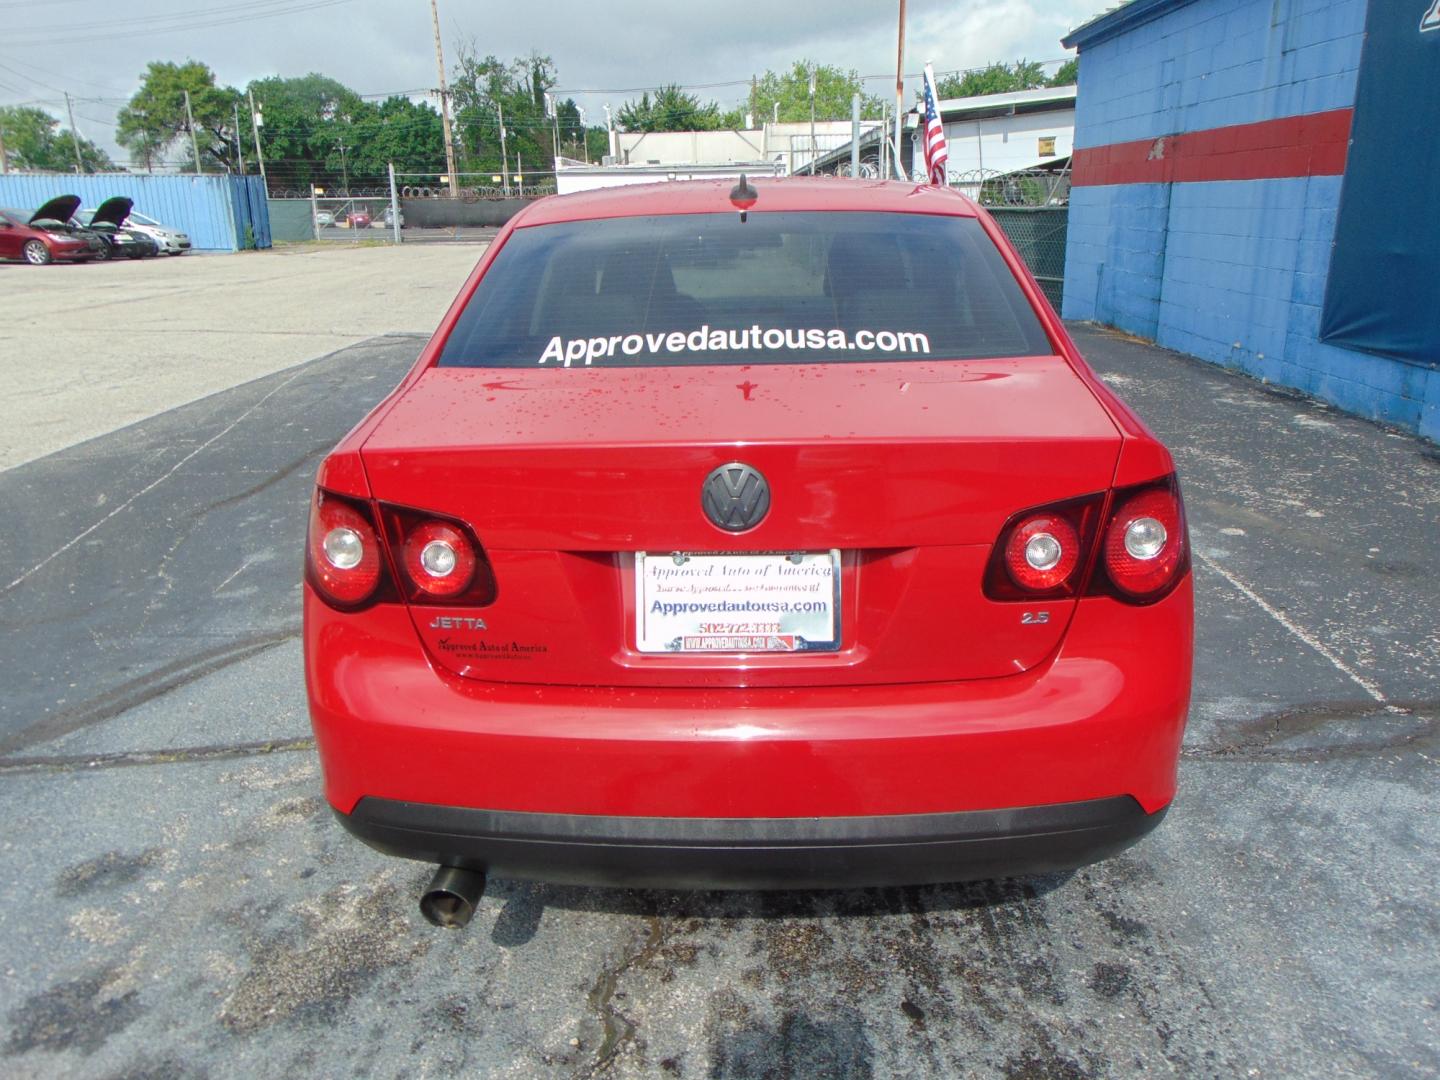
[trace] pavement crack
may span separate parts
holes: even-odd
[[[1383,708],[1372,702],[1321,702],[1280,709],[1246,722],[1207,744],[1182,747],[1182,758],[1189,760],[1252,762],[1307,763],[1374,756],[1405,750],[1418,751],[1440,738],[1440,701],[1388,702]]]
[[[632,969],[645,966],[659,953],[665,942],[667,924],[661,916],[651,915],[646,918],[646,928],[643,940],[616,964],[604,965],[587,995],[587,1003],[601,1025],[602,1037],[595,1058],[588,1069],[579,1075],[595,1077],[606,1073],[626,1047],[634,1041],[637,1026],[635,1021],[620,1012],[613,1002],[620,979]]]
[[[0,775],[22,773],[64,773],[102,769],[225,760],[316,749],[314,737],[295,737],[288,739],[270,740],[172,749],[124,751],[107,753],[0,758]]]

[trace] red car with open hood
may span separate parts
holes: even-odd
[[[899,183],[794,179],[634,186],[537,201],[501,230],[405,380],[323,461],[311,509],[304,596],[308,697],[330,804],[351,831],[381,850],[441,865],[421,905],[433,922],[464,924],[490,872],[564,882],[754,888],[938,882],[1059,870],[1116,853],[1155,826],[1171,802],[1191,683],[1192,597],[1185,515],[1170,453],[1091,371],[994,221],[959,193]]]

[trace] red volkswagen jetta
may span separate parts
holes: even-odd
[[[626,187],[537,201],[500,232],[405,380],[322,463],[310,515],[304,607],[307,690],[330,802],[349,830],[382,851],[441,864],[422,906],[433,922],[463,926],[490,872],[562,882],[760,888],[939,882],[1059,870],[1116,853],[1158,824],[1172,798],[1191,682],[1192,598],[1185,516],[1170,454],[1090,370],[1008,242],[985,212],[956,192],[894,183],[789,180]]]

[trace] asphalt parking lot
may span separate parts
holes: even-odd
[[[1440,1055],[1440,792],[1435,761],[1440,742],[1440,580],[1428,563],[1440,517],[1440,452],[1430,445],[1135,341],[1081,326],[1075,330],[1093,363],[1175,450],[1197,550],[1197,672],[1178,801],[1164,826],[1122,857],[1066,876],[955,887],[792,894],[685,894],[572,889],[496,879],[467,932],[434,931],[414,908],[430,868],[378,856],[346,836],[324,807],[304,706],[299,647],[298,574],[308,492],[319,457],[397,380],[421,347],[419,309],[410,323],[318,322],[328,339],[255,379],[182,404],[156,395],[140,422],[25,458],[0,473],[0,820],[0,1073],[14,1077],[485,1076],[518,1077],[784,1077],[1435,1076]],[[438,315],[463,274],[438,245],[403,266]],[[226,362],[203,326],[177,339],[176,355]],[[221,291],[196,297],[198,323],[227,301]],[[22,302],[5,293],[7,323]],[[242,327],[224,349],[248,347]]]

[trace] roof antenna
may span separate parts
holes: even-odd
[[[739,182],[731,189],[729,196],[731,203],[739,210],[741,223],[746,223],[748,210],[754,206],[758,198],[758,192],[748,184],[746,175],[742,173],[739,178]]]

